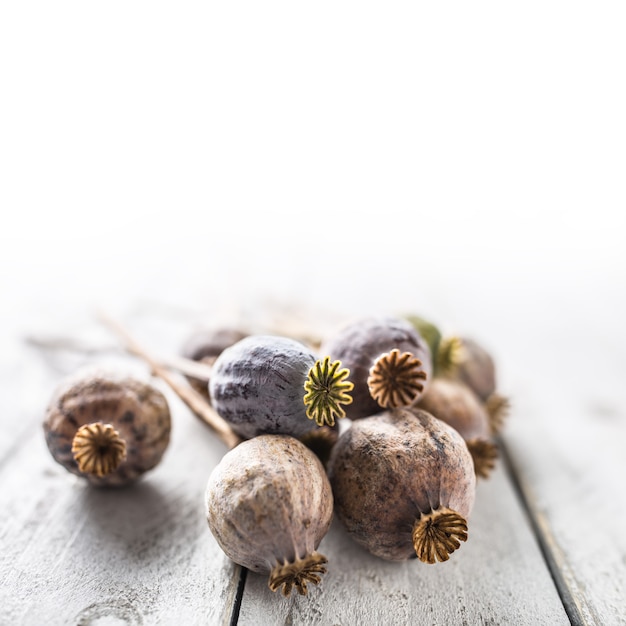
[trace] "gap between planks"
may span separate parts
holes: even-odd
[[[567,567],[565,559],[550,529],[548,522],[538,509],[533,505],[534,499],[530,489],[517,470],[510,454],[505,440],[500,436],[498,443],[503,464],[522,507],[537,539],[540,550],[558,592],[564,608],[572,626],[602,626],[601,622],[596,617],[592,623],[584,619],[582,607],[585,603],[584,598],[569,586],[563,569]],[[591,607],[587,606],[587,611],[591,613]]]

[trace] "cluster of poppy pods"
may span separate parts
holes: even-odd
[[[208,478],[204,506],[209,529],[228,558],[248,569],[269,575],[268,586],[289,596],[293,588],[306,595],[308,584],[317,584],[327,567],[327,558],[317,551],[335,516],[357,543],[377,557],[395,562],[415,558],[429,564],[444,561],[468,539],[468,520],[474,503],[477,478],[488,478],[499,456],[495,439],[508,409],[508,400],[496,392],[495,364],[490,354],[471,338],[443,336],[437,326],[417,316],[380,316],[354,320],[314,344],[278,334],[250,334],[231,328],[193,336],[181,353],[190,362],[203,362],[207,376],[187,375],[187,390],[173,383],[162,367],[153,365],[194,410],[217,417],[231,433],[228,450]],[[95,485],[119,485],[131,482],[158,463],[169,441],[170,415],[165,396],[154,387],[135,381],[93,374],[62,382],[46,412],[44,427],[49,450],[58,462]]]

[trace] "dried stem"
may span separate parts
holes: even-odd
[[[326,573],[326,568],[327,558],[316,552],[302,558],[297,557],[291,562],[278,563],[271,569],[268,585],[270,589],[275,592],[281,587],[283,596],[288,597],[293,587],[295,587],[300,595],[307,595],[307,583],[318,584],[321,579],[320,575]]]
[[[210,364],[206,361],[197,361],[179,356],[171,355],[163,358],[159,358],[158,362],[165,367],[175,370],[182,374],[208,383],[210,379],[212,368]]]
[[[65,336],[48,336],[26,335],[25,342],[39,349],[54,351],[66,351],[80,354],[91,355],[120,350],[118,346],[93,345]],[[166,367],[177,371],[183,374],[208,383],[211,375],[211,366],[205,361],[198,361],[174,355],[158,358],[158,363]]]
[[[122,339],[128,352],[144,360],[151,368],[154,374],[167,383],[196,416],[202,420],[229,448],[233,448],[241,442],[241,438],[235,433],[230,426],[205,399],[201,394],[191,387],[175,378],[172,374],[162,363],[154,358],[141,346],[137,342],[121,324],[100,312],[99,317],[100,321]]]
[[[103,477],[116,470],[126,457],[126,443],[117,430],[110,424],[105,424],[101,422],[96,422],[81,426],[74,436],[71,449],[78,466],[79,471],[83,473]]]
[[[440,508],[422,516],[415,523],[412,533],[413,544],[418,558],[423,562],[431,564],[448,560],[450,554],[460,547],[460,541],[466,541],[468,536],[467,531],[467,521],[460,515],[449,508]]]
[[[89,344],[71,337],[61,336],[31,335],[26,335],[23,340],[28,344],[39,349],[53,351],[66,351],[74,353],[89,355],[103,353],[109,351],[117,350],[117,348],[112,346],[98,346]]]

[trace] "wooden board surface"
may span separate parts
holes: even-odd
[[[512,389],[516,399],[518,418],[510,421],[505,437],[515,474],[569,612],[575,624],[626,625],[626,539],[623,532],[626,486],[626,458],[623,451],[626,440],[626,367],[622,356],[626,347],[622,333],[610,331],[618,326],[604,326],[576,342],[568,332],[551,332],[537,338],[543,343],[542,360],[535,359],[532,370],[518,375]],[[519,357],[522,362],[532,363],[533,357],[525,347],[520,347]]]
[[[151,3],[0,3],[0,211],[0,625],[230,623],[364,623],[373,616],[399,623],[560,623],[618,626],[626,625],[626,461],[626,372],[625,119],[626,7],[625,3],[473,3],[381,6],[209,3],[181,7]],[[110,349],[115,342],[94,324],[93,309],[107,307],[159,352],[170,353],[193,323],[263,316],[273,299],[316,318],[319,307],[348,314],[414,312],[473,336],[494,352],[513,411],[503,438],[509,461],[479,495],[470,541],[451,563],[436,568],[378,563],[348,543],[336,524],[324,542],[330,561],[329,575],[310,598],[280,603],[256,576],[245,577],[219,552],[202,518],[202,487],[223,450],[170,392],[176,427],[164,462],[131,491],[115,493],[93,492],[55,465],[42,443],[41,417],[53,388],[62,376],[92,358],[147,370]],[[34,349],[23,338],[33,334],[81,338],[109,348],[88,354]]]
[[[568,615],[540,548],[548,535],[538,536],[518,497],[516,484],[503,461],[489,481],[479,481],[476,506],[470,521],[470,539],[447,563],[429,566],[413,561],[397,564],[379,560],[355,545],[336,520],[319,548],[329,559],[329,571],[307,597],[284,598],[268,591],[266,577],[247,572],[243,594],[238,588],[241,571],[222,554],[204,521],[203,492],[209,473],[226,449],[160,380],[155,381],[170,399],[174,420],[172,443],[160,465],[135,486],[121,490],[92,490],[53,462],[46,449],[41,428],[42,411],[57,380],[70,371],[95,360],[147,377],[145,365],[117,352],[110,336],[91,320],[83,328],[83,340],[109,348],[98,355],[37,349],[22,344],[18,368],[4,368],[18,391],[13,400],[3,394],[3,414],[23,416],[21,420],[3,420],[3,461],[0,471],[0,537],[2,541],[2,619],[11,624],[226,624],[231,622],[243,624],[568,624]],[[128,323],[145,343],[167,354],[181,345],[187,322],[140,314],[128,317]],[[511,418],[512,425],[521,420],[522,403]]]
[[[372,556],[356,545],[337,521],[320,546],[320,550],[329,556],[329,570],[322,583],[308,598],[279,599],[268,591],[264,577],[248,574],[239,624],[267,623],[272,624],[413,624],[417,625],[448,624],[513,624],[525,625],[544,624],[570,624],[539,550],[536,539],[521,508],[503,467],[499,467],[491,479],[478,484],[476,505],[469,523],[469,539],[449,561],[431,566],[414,560],[403,563],[387,562]]]
[[[0,473],[0,524],[2,581],[0,623],[41,625],[229,623],[241,569],[226,559],[208,531],[201,504],[208,475],[226,449],[165,387],[174,417],[171,443],[160,465],[134,485],[119,489],[92,489],[53,461],[44,442],[41,420],[49,392],[57,375],[48,374],[47,380],[22,408],[3,403],[3,415],[24,416],[28,427],[19,430],[16,446],[5,448]],[[106,362],[146,379],[147,370],[125,360],[108,358]],[[14,375],[12,389],[17,390],[30,386],[28,381]],[[27,371],[34,374],[41,365],[33,358]],[[5,427],[19,420],[2,420]]]

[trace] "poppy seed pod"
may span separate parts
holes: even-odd
[[[430,350],[433,367],[433,376],[436,376],[438,372],[438,364],[435,357],[439,351],[439,346],[442,339],[442,335],[440,330],[437,325],[436,325],[424,317],[413,314],[406,316],[407,321],[412,324],[427,343]]]
[[[442,374],[450,376],[461,381],[470,387],[483,402],[496,390],[496,374],[494,360],[490,353],[476,341],[468,337],[448,336],[442,342],[439,349],[443,352],[449,353],[450,357],[444,365]]]
[[[392,317],[370,317],[352,322],[322,342],[320,352],[340,361],[350,372],[350,379],[354,386],[352,394],[353,402],[346,409],[346,416],[353,420],[370,416],[384,409],[403,407],[413,405],[425,389],[432,374],[432,361],[429,346],[416,329],[408,320]]]
[[[336,416],[341,417],[345,414],[342,405],[352,401],[348,393],[352,388],[352,383],[346,380],[348,373],[339,362],[330,363],[329,359],[318,360],[310,349],[298,341],[287,337],[267,335],[250,335],[224,350],[214,363],[209,384],[209,391],[215,411],[242,437],[251,438],[261,434],[287,434],[297,437],[302,437],[313,429],[324,424],[333,425]]]
[[[215,329],[198,330],[190,336],[182,347],[181,354],[185,358],[212,366],[218,356],[227,348],[248,335],[247,333],[237,328],[225,327],[220,327]],[[210,400],[207,381],[187,374],[186,378],[192,387],[206,398]]]
[[[335,505],[335,513],[354,540],[374,555],[387,560],[398,561],[417,558],[426,563],[445,561],[467,538],[467,520],[475,500],[476,479],[471,456],[461,435],[451,427],[424,411],[414,408],[389,411],[355,421],[339,438],[332,451],[328,469]]]
[[[452,335],[441,340],[438,357],[441,376],[458,380],[470,388],[484,405],[489,417],[492,433],[496,434],[500,432],[510,409],[510,403],[508,398],[497,393],[497,381],[495,361],[492,355],[481,344],[470,338]]]
[[[424,410],[453,427],[465,440],[473,459],[476,475],[486,479],[494,468],[498,453],[497,445],[492,441],[491,427],[488,412],[473,391],[460,381],[439,377],[435,377],[418,403],[417,407]]]
[[[122,377],[108,373],[94,373],[90,371],[70,377],[58,386],[47,408],[43,426],[47,445],[54,459],[69,471],[88,480],[92,484],[99,486],[120,486],[134,481],[159,463],[169,443],[171,427],[171,416],[165,396],[153,386],[130,377]]]
[[[333,502],[331,487],[322,464],[314,453],[297,439],[286,435],[259,435],[240,444],[227,453],[211,473],[206,490],[206,512],[209,528],[225,554],[235,562],[255,572],[269,574],[268,585],[272,591],[280,590],[287,597],[294,586],[301,595],[307,594],[307,583],[317,584],[325,571],[327,559],[316,551],[332,522]]]

